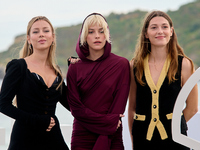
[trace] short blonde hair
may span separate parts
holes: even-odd
[[[104,31],[104,32],[107,42],[111,43],[110,39],[110,35],[108,25],[104,17],[99,14],[93,14],[89,16],[85,19],[85,20],[83,24],[81,35],[80,40],[81,45],[87,44],[86,43],[86,39],[88,34],[88,30],[91,25],[98,25],[102,27]]]

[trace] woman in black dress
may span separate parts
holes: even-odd
[[[185,55],[182,48],[179,46],[173,24],[171,18],[165,13],[161,11],[153,11],[146,16],[138,41],[138,44],[135,51],[135,57],[130,61],[131,71],[131,82],[129,98],[129,105],[128,109],[129,129],[131,134],[134,150],[145,150],[149,149],[158,150],[187,150],[190,149],[173,141],[171,130],[171,122],[174,105],[177,97],[182,87],[190,76],[194,71],[193,61]],[[187,127],[186,123],[198,111],[198,93],[197,86],[196,84],[187,99],[185,109],[184,107],[181,123],[181,133],[185,135],[187,134]]]
[[[68,150],[68,147],[65,142],[61,133],[60,126],[57,118],[55,115],[56,105],[58,101],[69,110],[69,107],[66,96],[66,88],[62,77],[61,72],[55,62],[56,36],[53,27],[49,20],[43,16],[39,16],[31,19],[27,28],[27,38],[20,54],[20,59],[14,59],[7,64],[5,77],[4,77],[1,89],[0,98],[0,112],[16,120],[13,126],[9,147],[8,150],[46,150],[44,149],[52,150],[56,149],[61,150]],[[16,95],[14,102],[16,105],[13,104],[13,99]]]

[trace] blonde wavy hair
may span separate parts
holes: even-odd
[[[53,34],[54,34],[54,40],[52,45],[50,46],[49,51],[47,58],[47,61],[50,66],[55,70],[57,76],[58,74],[60,75],[62,80],[61,81],[57,88],[57,91],[62,84],[63,79],[61,71],[56,63],[55,50],[56,52],[56,38],[55,31],[51,23],[48,18],[47,18],[44,16],[35,16],[37,17],[33,17],[29,22],[27,28],[26,36],[30,36],[30,31],[33,24],[39,20],[43,20],[47,22],[50,26]],[[32,45],[29,44],[27,38],[21,50],[20,51],[19,56],[20,58],[24,58],[31,55],[33,52],[34,51]],[[16,97],[13,102],[13,103],[15,106],[17,102],[16,101]]]
[[[141,32],[139,35],[136,47],[133,58],[134,62],[133,68],[135,68],[135,74],[136,78],[141,85],[144,85],[144,81],[143,83],[142,79],[144,68],[144,59],[151,51],[151,44],[148,38],[146,38],[145,34],[147,33],[147,29],[152,18],[159,16],[159,17],[163,17],[168,21],[171,28],[173,27],[173,23],[171,19],[165,12],[159,11],[151,11],[153,12],[148,13],[144,19],[143,25],[141,31]],[[169,42],[167,45],[168,49],[168,53],[171,59],[171,61],[167,76],[170,83],[176,80],[175,76],[177,72],[178,68],[178,57],[179,55],[187,58],[192,64],[192,71],[194,67],[192,60],[185,55],[183,50],[179,44],[178,43],[177,36],[175,31],[173,28],[173,33]]]

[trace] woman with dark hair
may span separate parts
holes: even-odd
[[[189,149],[173,141],[171,133],[171,122],[174,105],[177,97],[182,87],[190,76],[194,71],[193,61],[185,55],[182,48],[179,46],[173,24],[171,18],[165,13],[161,11],[154,11],[146,15],[136,48],[134,58],[130,61],[131,75],[131,83],[129,97],[128,115],[129,125],[129,129],[131,134],[134,150],[145,150],[149,149],[160,150],[184,150]],[[181,133],[185,135],[187,134],[187,121],[192,118],[198,110],[198,95],[197,84],[191,92],[186,101],[186,105],[183,111],[181,126]]]
[[[123,150],[124,148],[122,138],[122,131],[121,118],[123,115],[127,101],[130,83],[130,69],[128,60],[124,58],[111,53],[111,45],[108,25],[105,19],[101,14],[93,13],[86,17],[82,26],[76,48],[76,52],[81,60],[75,64],[70,66],[68,70],[67,79],[68,88],[69,92],[68,96],[71,112],[74,118],[71,147],[72,150]]]

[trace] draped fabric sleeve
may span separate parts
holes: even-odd
[[[2,84],[0,95],[0,112],[12,118],[22,122],[26,124],[28,126],[30,126],[34,128],[45,130],[47,129],[50,123],[50,117],[45,115],[37,115],[31,114],[13,106],[12,103],[14,96],[17,95],[18,90],[24,90],[22,89],[26,87],[20,87],[21,83],[23,79],[23,75],[25,74],[25,69],[26,69],[23,61],[21,60],[23,59],[16,60],[18,59],[14,59],[7,64],[6,69],[6,73],[4,78]]]
[[[118,68],[119,72],[118,73],[120,74],[117,86],[116,85],[116,89],[114,92],[113,97],[114,95],[114,100],[111,107],[110,106],[109,113],[113,114],[114,113],[123,114],[125,110],[126,105],[129,91],[130,85],[130,69],[128,60],[124,59],[120,61],[119,62]],[[97,140],[93,148],[93,150],[102,150],[100,149],[108,150],[110,149],[111,141],[111,139],[107,137],[109,136],[100,135]]]
[[[92,132],[95,133],[103,135],[111,135],[115,133],[117,128],[117,126],[119,119],[119,114],[100,114],[93,111],[85,106],[84,105],[81,101],[81,100],[78,87],[77,74],[77,69],[76,65],[70,65],[68,70],[67,79],[68,95],[69,99],[68,99],[72,115],[87,129]]]
[[[118,113],[123,114],[125,110],[126,105],[128,97],[128,95],[130,87],[130,66],[128,60],[124,59],[123,59],[120,61],[119,68],[120,75],[116,89],[113,94],[114,100],[113,105],[111,107],[109,112],[112,113]]]

